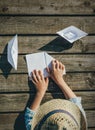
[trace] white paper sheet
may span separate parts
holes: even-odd
[[[43,72],[44,76],[44,77],[48,77],[49,76],[46,70],[46,67],[50,64],[53,59],[50,55],[50,57],[48,57],[48,62],[46,58],[47,58],[47,57],[45,52],[40,52],[42,53],[38,53],[30,54],[26,55],[26,58],[28,70],[28,75],[31,76],[31,72],[36,69],[37,70],[41,70]]]
[[[7,53],[7,57],[8,61],[12,66],[15,70],[17,70],[17,66],[18,56],[18,37],[16,34],[8,43]]]
[[[38,53],[30,54],[26,55],[26,59],[28,71],[29,78],[31,76],[31,72],[34,70],[41,70],[43,73],[44,77],[48,77],[49,75],[47,71],[46,72],[46,67],[48,67],[52,69],[51,66],[51,61],[55,59],[49,55],[45,52],[42,52]],[[64,73],[65,75],[65,71],[64,69]]]
[[[74,26],[70,26],[62,30],[57,32],[57,34],[58,34],[64,38],[71,43],[72,43],[77,40],[81,38],[87,36],[85,35],[89,35],[88,34]]]

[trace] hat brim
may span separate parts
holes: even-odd
[[[75,123],[79,125],[81,128],[81,130],[86,130],[86,122],[84,116],[80,110],[78,106],[71,102],[67,100],[61,99],[54,99],[52,100],[47,102],[40,106],[33,118],[32,123],[32,130],[36,129],[35,128],[39,123],[40,122],[44,122],[42,121],[43,119],[46,115],[50,115],[47,113],[51,113],[53,111],[57,110],[61,110],[59,113],[63,115],[63,117],[70,119],[71,124],[72,123]],[[61,111],[65,111],[67,113],[65,113]],[[69,116],[68,114],[69,112]]]

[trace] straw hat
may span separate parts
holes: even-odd
[[[82,113],[78,107],[78,106],[71,102],[67,100],[58,99],[54,99],[52,100],[47,102],[40,106],[33,118],[32,123],[32,129],[30,130],[86,130],[86,122],[84,117]]]

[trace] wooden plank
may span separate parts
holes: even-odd
[[[12,113],[8,114],[0,114],[0,129],[3,130],[13,130],[14,127],[14,130],[20,129],[23,130],[21,129],[26,130],[25,128],[24,119],[24,113],[19,113],[21,114],[17,113]],[[95,111],[93,111],[89,110],[91,111],[86,111],[87,114],[88,124],[89,127],[95,127],[95,122],[94,124],[95,118]],[[93,128],[89,128],[88,130],[95,130]]]
[[[95,130],[95,127],[91,128],[88,128],[88,130]]]
[[[22,93],[18,94],[0,94],[0,112],[4,112],[8,111],[12,112],[10,111],[23,111],[26,106],[26,105],[28,101],[28,105],[32,102],[34,95],[35,94],[28,95],[30,94],[24,93],[20,94]],[[83,99],[82,104],[83,102],[83,107],[86,109],[95,109],[95,102],[93,97],[95,96],[95,92],[94,91],[92,92],[76,92],[77,96],[81,96]],[[42,103],[43,103],[52,99],[58,98],[62,98],[63,100],[64,96],[61,92],[59,93],[55,92],[57,93],[46,93],[45,97],[43,99]],[[30,100],[29,98],[30,95]]]
[[[86,1],[84,0],[63,0],[65,1],[61,0],[47,0],[45,1],[41,0],[37,0],[33,1],[29,0],[26,2],[26,0],[19,0],[21,1],[16,0],[13,2],[12,2],[8,0],[5,1],[7,2],[3,1],[0,1],[0,13],[3,14],[94,14],[95,12],[95,1],[93,0],[89,1],[91,0]]]
[[[58,55],[59,54],[55,55],[52,55],[54,58],[62,62],[66,67],[67,72],[71,72],[74,71],[72,72],[83,71],[95,71],[95,55],[90,55],[92,54],[86,55],[87,54],[81,55],[82,54],[78,55],[66,55],[62,54]],[[16,71],[13,69],[12,68],[7,61],[7,56],[5,55],[1,55],[0,58],[0,73],[1,73],[6,77],[11,73],[27,73],[27,66],[25,60],[25,55],[19,55],[18,60],[18,70]],[[73,64],[72,62],[73,60]]]
[[[64,40],[63,38],[56,36],[20,36],[18,37],[19,43],[19,52],[20,54],[34,52],[38,52],[42,50],[43,51],[51,52],[55,52],[72,53],[95,53],[95,36],[88,36],[77,41],[73,44],[71,44],[65,41]],[[0,53],[3,54],[1,53],[5,54],[6,52],[4,51],[6,47],[8,42],[12,37],[13,36],[1,36],[0,39]]]
[[[29,91],[34,92],[34,88],[35,88],[31,81],[28,80],[28,78],[27,74],[11,74],[13,75],[9,75],[7,79],[2,75],[0,75],[0,92],[15,92],[19,91],[17,92]],[[95,74],[93,73],[67,73],[65,77],[64,75],[64,78],[65,80],[72,90],[95,90]],[[56,91],[58,92],[59,90],[57,86],[50,80],[49,86],[48,90],[52,92]]]
[[[86,111],[87,118],[88,122],[88,126],[90,127],[94,127],[95,125],[95,113],[94,115],[95,111],[95,110],[91,111]]]
[[[9,16],[4,17],[6,16],[1,16],[0,19],[0,34],[54,34],[58,31],[68,26],[73,25],[83,30],[88,33],[95,33],[95,24],[94,20],[95,22],[95,17],[72,17],[74,18],[70,17],[40,17],[41,16],[35,17],[36,16],[29,17],[31,16],[27,17],[23,16],[21,17],[17,16],[13,17],[11,16],[7,17]]]

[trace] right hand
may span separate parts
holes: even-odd
[[[52,63],[52,70],[49,69],[51,68],[47,68],[47,70],[50,75],[50,76],[54,81],[56,83],[59,85],[63,80],[63,79],[64,65],[60,62],[57,60],[53,60]]]

